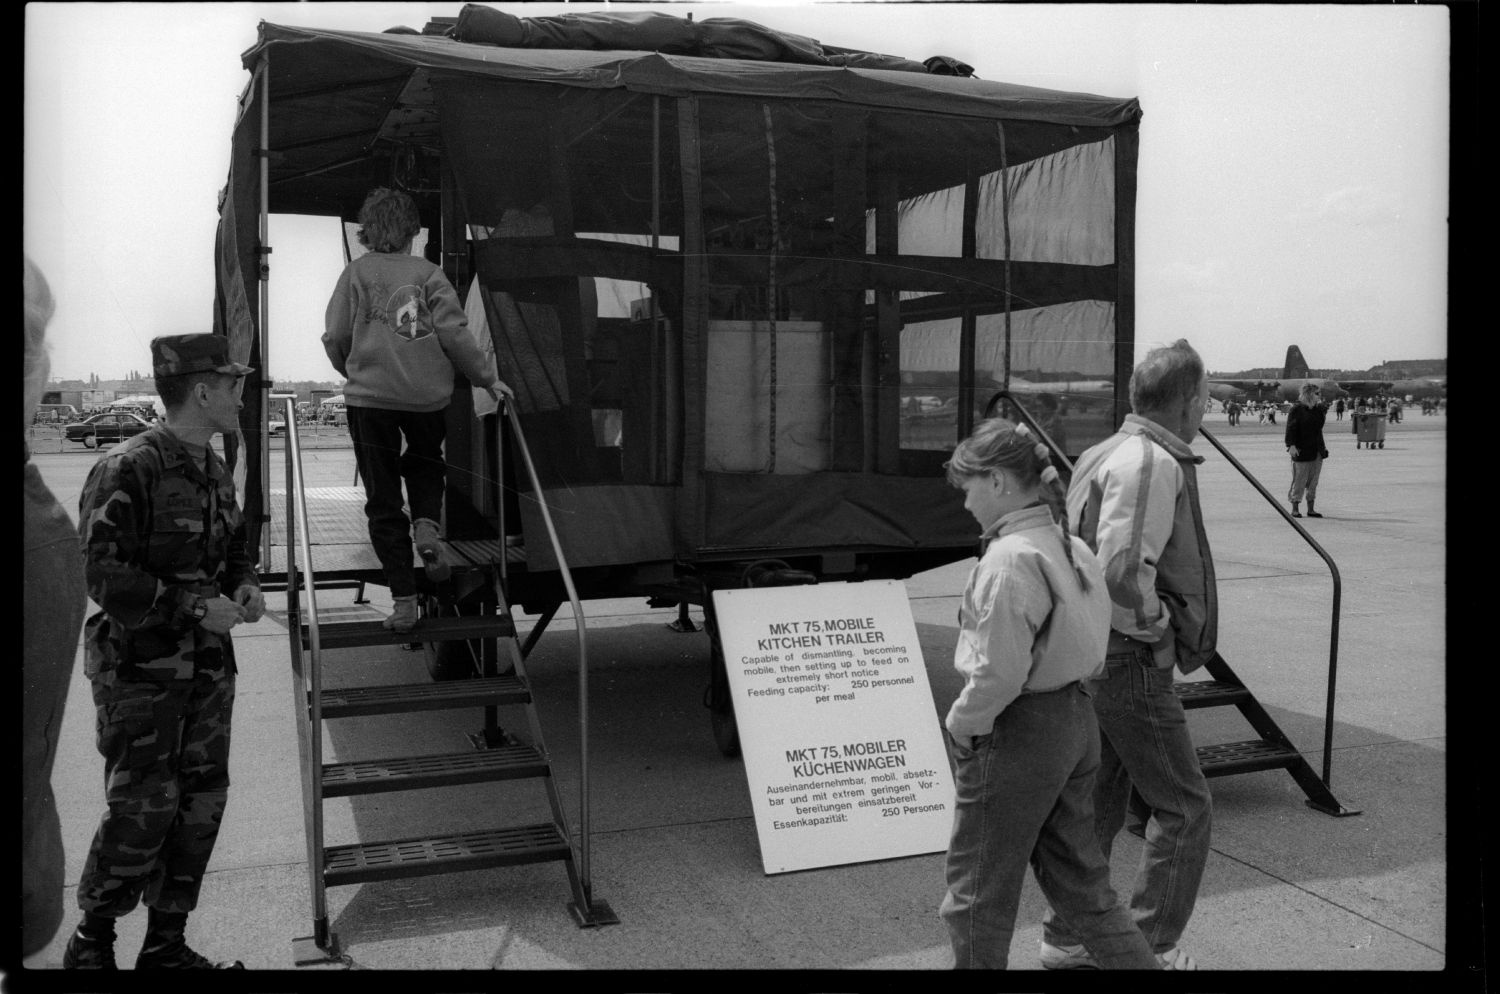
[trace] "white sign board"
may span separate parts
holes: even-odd
[[[934,705],[905,586],[897,580],[714,591],[714,605],[765,870],[768,874],[945,851],[951,830],[954,790],[941,725]]]

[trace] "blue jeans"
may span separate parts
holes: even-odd
[[[1168,950],[1178,943],[1193,910],[1210,848],[1211,796],[1188,731],[1184,710],[1172,687],[1173,669],[1154,666],[1150,649],[1144,646],[1107,657],[1105,674],[1091,686],[1102,738],[1100,765],[1092,798],[1098,842],[1108,861],[1114,839],[1129,818],[1131,828],[1144,835],[1145,847],[1129,904],[1136,923],[1155,953]],[[1076,930],[1049,909],[1044,919],[1045,940],[1051,945],[1076,945],[1081,940]]]
[[[950,739],[949,748],[955,763],[955,818],[946,864],[947,892],[940,909],[960,969],[1005,969],[1026,869],[1029,864],[1046,899],[1063,914],[1105,968],[1159,969],[1159,964],[1109,884],[1108,862],[1098,848],[1090,799],[1100,751],[1098,728],[1088,696],[1077,683],[1056,691],[1021,695],[997,717],[992,733],[961,743]]]

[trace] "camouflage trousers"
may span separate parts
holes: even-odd
[[[201,672],[192,679],[162,683],[121,679],[117,670],[107,670],[92,676],[92,694],[96,707],[97,747],[105,760],[106,811],[95,834],[77,890],[79,909],[108,917],[123,917],[141,901],[160,911],[186,913],[194,909],[221,823],[229,786],[230,727],[235,690],[235,676],[227,671]]]

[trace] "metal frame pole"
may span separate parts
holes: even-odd
[[[258,67],[261,83],[260,115],[257,266],[258,288],[258,326],[260,341],[260,368],[258,372],[260,425],[260,474],[263,506],[268,506],[267,493],[270,477],[269,436],[269,408],[271,391],[269,333],[269,189],[269,115],[270,93],[268,58],[263,55]],[[261,530],[262,562],[269,564],[271,560],[270,528],[264,526]]]

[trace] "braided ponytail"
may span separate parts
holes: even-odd
[[[1042,496],[1052,513],[1054,519],[1061,531],[1062,543],[1066,558],[1077,576],[1082,590],[1090,590],[1091,584],[1085,571],[1080,568],[1075,560],[1071,539],[1071,532],[1067,521],[1066,490],[1056,466],[1052,463],[1050,451],[1045,443],[1037,441],[1032,450],[1038,470],[1037,474],[1041,485]],[[1034,437],[1025,424],[1016,426],[1015,434],[1023,438]]]

